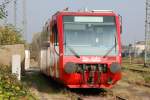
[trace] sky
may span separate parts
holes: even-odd
[[[45,22],[54,14],[58,11],[60,11],[67,7],[69,7],[70,11],[78,11],[78,10],[86,8],[90,10],[96,9],[103,10],[112,10],[117,13],[121,15],[123,20],[123,25],[122,42],[123,44],[127,44],[132,43],[138,41],[144,40],[144,36],[145,30],[144,25],[145,27],[145,0],[26,0],[27,4],[27,35],[27,39],[30,43],[32,40],[32,36],[34,33],[41,32]],[[22,28],[22,0],[18,0],[17,5],[17,27]],[[13,24],[13,4],[9,4],[8,9],[8,22]]]

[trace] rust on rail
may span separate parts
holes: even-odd
[[[116,96],[116,100],[128,100],[120,96]]]

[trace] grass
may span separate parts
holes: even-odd
[[[46,96],[49,96],[51,98],[58,98],[57,100],[59,100],[60,97],[60,100],[62,99],[63,100],[69,99],[70,100],[78,100],[78,94],[87,95],[93,95],[97,96],[101,93],[104,93],[105,90],[93,89],[69,89],[58,83],[47,77],[43,75],[38,72],[31,72],[33,73],[29,73],[25,75],[22,79],[23,82],[27,85],[28,85],[28,88],[36,88],[32,90],[36,90],[31,92],[34,92],[37,98],[40,98],[40,94],[44,93],[49,94]]]
[[[60,85],[61,84],[59,84],[55,82],[49,78],[45,76],[39,72],[32,72],[30,73],[29,73],[22,77],[22,82],[28,86],[28,88],[32,87],[36,87],[34,88],[39,89],[37,90],[41,92],[54,93],[61,93],[61,90],[63,90]]]
[[[65,87],[57,82],[56,82],[49,77],[48,77],[44,75],[39,72],[34,71],[32,72],[28,72],[25,74],[26,75],[22,77],[22,82],[28,86],[28,87],[32,93],[33,94],[35,95],[36,99],[41,99],[43,96],[43,94],[45,98],[51,98],[53,100],[53,99],[56,100],[54,99],[66,100],[66,99],[71,97],[68,95],[68,91],[65,90],[67,90],[66,87]]]
[[[150,84],[150,74],[146,75],[143,75],[145,82],[146,83]]]
[[[128,58],[123,58],[122,65],[123,69],[126,69],[124,71],[127,75],[128,76],[130,77],[126,78],[130,81],[135,81],[133,82],[138,81],[139,81],[143,82],[148,83],[150,84],[150,67],[144,67],[144,63],[143,58],[139,57],[138,58],[134,58],[132,59],[132,63],[130,63],[130,59]],[[132,69],[141,70],[145,72],[140,73],[127,70],[130,69]]]

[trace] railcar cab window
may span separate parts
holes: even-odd
[[[114,56],[118,54],[118,48],[117,39],[116,26],[115,17],[113,16],[65,16],[63,17],[64,33],[64,47],[65,55],[73,55],[69,49],[70,46],[78,55],[91,55],[102,56],[106,53],[113,47],[114,47],[109,54],[109,55]],[[115,48],[114,46],[115,44]]]
[[[57,24],[54,24],[52,27],[52,31],[54,35],[54,46],[58,46],[59,45],[58,40],[58,35]]]

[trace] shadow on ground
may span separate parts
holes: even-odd
[[[37,90],[41,92],[52,93],[59,93],[64,90],[65,90],[65,87],[58,83],[54,81],[50,78],[42,74],[38,71],[28,71],[30,72],[26,72],[24,76],[22,76],[22,81],[28,88],[32,88],[32,87],[37,89]]]
[[[26,72],[26,74],[22,77],[22,81],[28,88],[32,88],[32,87],[37,89],[40,92],[44,92],[50,94],[55,94],[59,93],[68,94],[73,94],[87,96],[100,96],[98,95],[105,96],[107,94],[108,90],[102,89],[92,89],[94,88],[88,89],[70,89],[57,82],[50,78],[42,74],[38,71],[29,71],[31,72]]]

